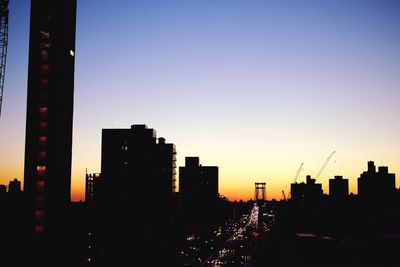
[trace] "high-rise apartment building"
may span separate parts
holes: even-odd
[[[28,197],[32,214],[32,223],[35,233],[42,234],[59,228],[58,224],[62,219],[59,215],[70,202],[71,169],[72,131],[74,84],[75,38],[76,16],[76,0],[31,0],[29,55],[27,108],[24,176],[24,190]]]

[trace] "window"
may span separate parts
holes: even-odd
[[[42,39],[49,39],[50,37],[50,33],[46,31],[42,30],[41,31],[41,35]]]
[[[47,62],[48,60],[48,51],[44,49],[42,49],[41,52],[41,59],[43,62]]]
[[[45,151],[39,151],[38,154],[38,159],[41,160],[45,160],[47,156],[47,152]]]
[[[35,216],[36,222],[40,222],[40,224],[43,220],[44,214],[43,210],[35,210]]]
[[[38,192],[43,192],[45,188],[45,182],[43,181],[36,181],[36,188]]]
[[[48,126],[47,122],[40,122],[39,125],[39,129],[42,131],[46,131],[47,129],[47,124]]]
[[[45,174],[46,170],[46,166],[42,165],[38,165],[37,168],[37,174],[39,177],[43,177]]]
[[[39,108],[39,112],[41,120],[42,119],[46,119],[47,117],[47,111],[48,111],[47,107],[42,106],[42,107]]]
[[[40,46],[42,49],[46,49],[50,48],[51,44],[50,42],[42,42],[40,45]]]
[[[44,74],[48,74],[49,68],[49,64],[41,64],[41,73]]]
[[[35,233],[38,234],[42,234],[44,232],[44,228],[43,225],[39,225],[35,226]]]
[[[47,137],[45,136],[39,136],[38,141],[40,146],[45,146],[47,141]]]

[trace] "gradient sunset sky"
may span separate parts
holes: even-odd
[[[304,181],[306,173],[314,176],[332,151],[336,152],[318,180],[323,184],[324,193],[328,193],[328,180],[335,175],[342,175],[350,180],[350,190],[356,193],[358,175],[367,169],[367,160],[374,160],[377,166],[388,166],[391,173],[400,173],[400,1],[363,0],[311,1],[180,0],[104,1],[78,0],[77,17],[74,121],[72,182],[73,200],[84,199],[85,167],[90,172],[100,172],[101,128],[128,128],[133,124],[146,124],[157,131],[157,135],[176,145],[178,166],[183,166],[185,156],[199,156],[202,164],[219,166],[220,193],[232,200],[253,198],[255,182],[267,182],[267,198],[281,198],[281,190],[288,192],[294,175],[303,161],[304,165],[298,181]],[[6,184],[15,177],[23,181],[30,0],[10,0],[9,41],[3,104],[0,122],[0,183]]]

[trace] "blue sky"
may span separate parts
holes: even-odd
[[[177,145],[179,167],[183,165],[185,156],[199,156],[203,165],[220,165],[220,192],[232,198],[252,197],[254,180],[265,180],[271,196],[280,197],[280,190],[288,185],[301,162],[305,162],[303,174],[315,175],[332,150],[338,151],[320,178],[327,194],[327,180],[338,174],[349,178],[351,190],[355,192],[356,178],[365,169],[367,160],[375,160],[378,165],[388,165],[391,172],[400,173],[400,127],[398,117],[400,113],[400,1],[394,1],[170,1],[85,1],[78,1],[76,56],[73,161],[73,189],[78,200],[82,195],[85,167],[91,172],[100,172],[101,128],[126,128],[135,123],[144,123],[157,130],[158,134]],[[20,0],[10,2],[9,45],[2,116],[0,123],[0,182],[23,177],[23,169],[29,17],[29,1]]]

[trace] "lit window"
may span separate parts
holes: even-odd
[[[49,70],[49,64],[41,64],[41,73],[43,74],[47,74]]]
[[[45,174],[46,170],[46,166],[42,165],[38,165],[37,168],[37,173],[39,177],[43,177]]]
[[[43,106],[39,108],[39,112],[41,117],[43,116],[44,119],[45,117],[46,119],[47,115],[48,108]]]
[[[43,225],[39,225],[35,226],[35,233],[38,234],[42,234],[44,232],[44,228]]]
[[[41,35],[43,39],[49,39],[50,37],[50,33],[45,31],[41,30]]]
[[[42,192],[44,191],[45,186],[45,182],[43,181],[36,181],[36,187],[37,191]]]
[[[74,57],[75,55],[75,53],[72,49],[71,51],[70,49],[69,54]]]

